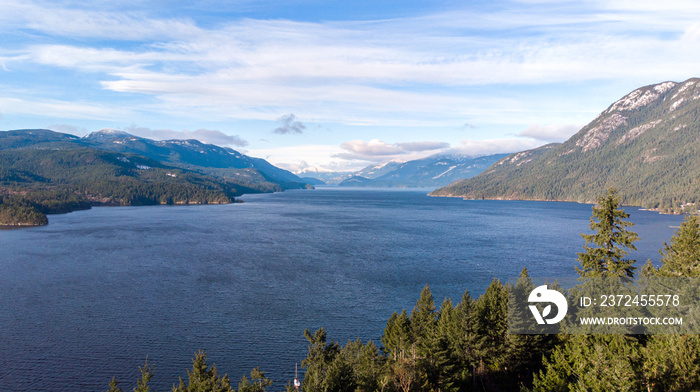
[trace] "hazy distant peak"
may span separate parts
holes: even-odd
[[[469,160],[474,159],[480,157],[480,156],[461,154],[454,151],[448,151],[450,150],[432,155],[426,158],[428,159],[445,159],[458,161],[463,160]],[[482,156],[490,155],[486,154]]]
[[[108,128],[104,128],[89,134],[84,138],[91,139],[107,139],[114,138],[127,137],[134,136],[129,133],[121,130]]]

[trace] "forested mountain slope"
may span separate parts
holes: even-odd
[[[88,146],[83,138],[44,130],[0,131],[0,225],[35,225],[47,223],[46,214],[66,212],[98,205],[204,204],[230,203],[234,201],[234,197],[246,193],[283,189],[279,184],[254,182],[252,187],[248,187],[239,179],[232,180],[171,166],[138,154],[107,151]],[[261,176],[256,170],[251,169],[254,174]]]
[[[470,199],[516,199],[594,202],[596,195],[611,187],[618,188],[624,204],[654,208],[667,212],[693,209],[700,193],[700,79],[691,79],[682,83],[666,82],[637,89],[611,105],[595,119],[567,141],[509,155],[497,162],[481,174],[473,178],[458,181],[435,191],[430,195],[462,197]]]

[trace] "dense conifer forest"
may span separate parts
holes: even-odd
[[[113,206],[175,204],[215,204],[230,203],[244,191],[253,190],[209,176],[171,167],[135,154],[122,154],[86,148],[67,150],[10,150],[0,151],[0,219],[0,226],[29,226],[47,224],[46,214],[62,213],[104,205]]]

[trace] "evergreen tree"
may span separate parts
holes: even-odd
[[[514,383],[529,385],[532,380],[532,374],[542,367],[542,358],[549,355],[555,342],[556,335],[522,334],[526,332],[532,332],[526,327],[532,324],[532,316],[528,308],[527,298],[535,287],[530,279],[527,269],[523,267],[515,286],[510,289],[509,300],[515,303],[509,306],[508,321],[511,330],[522,332],[519,334],[508,334],[508,360],[510,373],[515,375]]]
[[[381,338],[381,341],[383,345],[383,350],[391,359],[395,360],[401,352],[407,351],[412,346],[413,342],[411,326],[411,322],[404,308],[400,314],[394,312],[387,322],[387,325]]]
[[[642,351],[644,355],[644,375],[648,391],[695,391],[700,390],[700,338],[696,335],[652,335]]]
[[[350,342],[341,350],[340,356],[344,362],[348,364],[351,369],[352,377],[351,385],[355,385],[355,390],[366,391],[375,391],[381,389],[380,385],[383,378],[385,378],[385,359],[381,354],[377,346],[371,341],[363,345],[359,339],[358,340]]]
[[[441,305],[438,314],[437,322],[433,333],[430,337],[428,345],[429,361],[429,367],[428,378],[430,382],[431,389],[435,390],[446,391],[456,390],[459,385],[460,375],[457,369],[458,360],[456,355],[457,343],[454,339],[458,333],[459,324],[456,312],[450,299],[445,299]]]
[[[544,360],[544,368],[533,379],[533,390],[540,392],[589,391],[601,392],[618,391],[642,391],[642,360],[637,340],[625,335],[568,335],[564,343],[556,347],[550,358]]]
[[[578,260],[581,266],[576,266],[577,271],[583,278],[594,277],[614,277],[629,278],[633,277],[635,268],[632,264],[636,261],[625,259],[630,250],[637,250],[633,243],[638,240],[638,235],[626,228],[635,225],[625,219],[630,217],[620,206],[620,200],[615,189],[610,188],[606,193],[598,196],[597,203],[592,209],[593,215],[590,220],[590,227],[594,234],[580,234],[586,241],[584,248],[585,252],[578,253]]]
[[[105,392],[122,392],[122,391],[121,387],[117,386],[119,385],[119,381],[114,377],[112,379],[108,384],[110,389],[107,391]]]
[[[477,362],[477,377],[481,383],[490,384],[489,388],[496,388],[496,384],[508,366],[508,341],[507,337],[508,331],[507,319],[508,305],[508,291],[498,279],[494,279],[485,292],[476,302],[474,309],[475,315],[475,332],[477,337],[474,350]]]
[[[302,366],[306,368],[302,389],[305,392],[317,392],[328,391],[329,381],[328,375],[334,362],[340,351],[340,348],[337,342],[333,341],[327,345],[326,338],[327,334],[324,328],[321,328],[312,334],[307,328],[304,332],[305,337],[309,343],[307,358],[302,361]],[[333,371],[337,378],[338,364]]]
[[[480,358],[479,348],[480,343],[476,329],[477,325],[475,307],[475,301],[466,289],[460,302],[454,309],[455,322],[459,325],[454,332],[455,336],[452,339],[456,347],[456,351],[461,362],[465,364],[470,368],[476,367],[477,362],[477,358]]]
[[[427,284],[421,291],[420,297],[411,313],[411,325],[413,337],[419,347],[423,344],[426,337],[431,333],[436,321],[436,317],[435,313],[436,307],[431,290]]]
[[[687,215],[671,239],[670,245],[664,242],[662,251],[660,250],[662,257],[661,261],[662,265],[659,270],[657,275],[671,277],[679,276],[688,277],[700,277],[700,219],[695,215]]]
[[[141,374],[137,381],[137,386],[134,390],[134,392],[149,392],[150,388],[148,384],[153,376],[154,372],[153,370],[153,366],[148,364],[148,361],[146,360],[143,367],[138,367]]]
[[[234,391],[230,384],[230,381],[227,375],[220,376],[215,365],[208,367],[205,352],[199,351],[193,360],[193,366],[192,371],[188,370],[188,382],[186,385],[181,377],[178,387],[173,386],[173,392],[232,392]]]
[[[264,372],[260,371],[259,367],[257,367],[251,371],[249,380],[246,376],[242,377],[238,385],[238,392],[265,392],[267,387],[272,385],[273,381],[266,377]]]

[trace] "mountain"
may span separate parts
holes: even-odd
[[[391,172],[395,170],[400,167],[402,163],[390,161],[388,162],[376,165],[370,165],[357,172],[353,173],[354,176],[358,176],[363,177],[369,179],[375,179]]]
[[[422,159],[399,163],[393,162],[380,166],[370,166],[357,173],[352,177],[341,182],[339,186],[395,187],[438,187],[446,185],[458,179],[473,177],[489,167],[493,163],[506,156],[506,154],[499,154],[474,158],[460,155],[442,155],[438,154]],[[366,176],[371,174],[373,177]]]
[[[343,172],[327,171],[319,170],[315,168],[311,168],[295,172],[296,175],[306,179],[311,178],[317,181],[321,181],[328,185],[336,185],[348,178],[352,176],[355,172]],[[309,182],[311,185],[316,185],[310,182]]]
[[[373,180],[371,179],[360,176],[351,176],[341,182],[338,186],[353,187],[373,187]]]
[[[49,223],[45,214],[68,212],[79,209],[86,209],[94,205],[206,204],[232,203],[235,197],[250,190],[217,178],[172,167],[139,155],[118,153],[89,148],[70,148],[54,149],[21,148],[0,150],[0,225],[37,225]],[[57,140],[61,143],[67,140]]]
[[[593,203],[597,195],[610,187],[617,188],[624,204],[672,212],[699,208],[695,204],[700,196],[700,86],[700,79],[690,79],[682,83],[668,82],[643,87],[633,91],[611,105],[590,123],[564,143],[553,144],[507,156],[474,178],[458,181],[435,191],[430,195],[463,197],[470,199],[515,199],[571,201]]]
[[[159,142],[134,136],[122,131],[103,130],[83,138],[46,130],[18,130],[0,132],[0,225],[38,225],[47,223],[46,214],[66,212],[98,205],[206,204],[232,203],[240,194],[281,190],[285,187],[305,187],[309,185],[295,182],[297,177],[260,159],[248,157],[235,151],[190,140],[183,141],[175,140]]]
[[[248,190],[256,192],[268,192],[311,187],[291,172],[275,167],[263,159],[250,157],[231,149],[203,143],[196,140],[171,140],[157,141],[132,135],[124,131],[105,129],[94,132],[82,138],[49,130],[33,129],[0,132],[0,150],[25,148],[32,149],[60,149],[93,148],[116,152],[137,154],[171,166],[224,178],[228,181]]]
[[[322,185],[327,185],[327,183],[317,178],[311,177],[301,177],[301,180],[305,183],[309,184],[313,186]]]
[[[157,141],[132,135],[122,131],[104,129],[87,135],[82,140],[86,145],[105,150],[134,153],[171,165],[229,179],[244,181],[247,186],[253,186],[257,183],[264,184],[269,188],[272,183],[284,189],[301,189],[309,187],[299,177],[288,171],[276,167],[263,159],[246,156],[233,149],[200,142],[196,140],[169,140]]]
[[[346,181],[345,186],[362,186],[355,183],[355,177],[360,177],[368,179],[373,179],[389,172],[397,167],[401,163],[393,162],[388,162],[381,164],[368,166],[359,171],[353,172],[342,172],[320,171],[316,169],[307,169],[297,173],[299,175],[303,175],[302,179],[306,182],[312,185],[337,185]],[[368,184],[363,186],[372,186]]]

